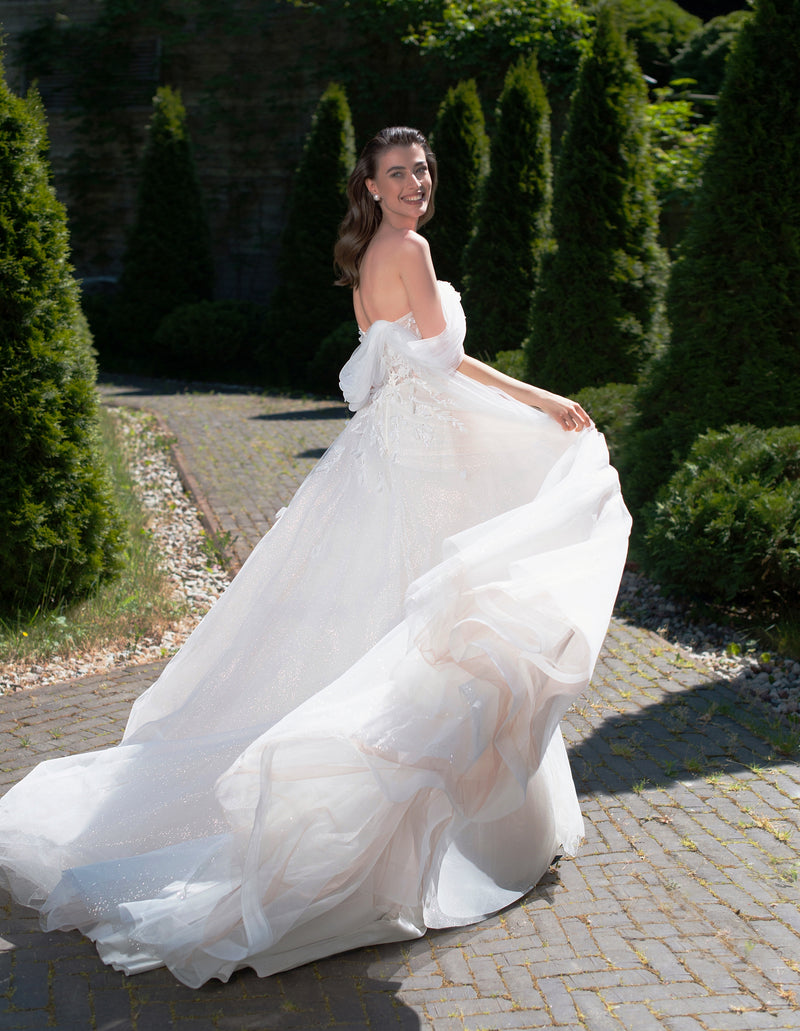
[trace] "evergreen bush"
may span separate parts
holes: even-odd
[[[529,380],[561,393],[571,393],[583,387],[635,381],[644,362],[656,348],[663,333],[663,294],[668,261],[658,242],[658,217],[646,120],[647,92],[633,52],[619,31],[608,8],[600,8],[592,50],[582,61],[556,174],[553,208],[553,229],[557,249],[545,257],[532,309],[532,328],[526,344]]]
[[[484,182],[478,209],[476,229],[465,254],[464,306],[468,319],[467,350],[474,356],[491,358],[497,351],[518,348],[526,333],[532,292],[535,288],[542,256],[551,244],[550,215],[552,189],[549,108],[534,57],[520,58],[508,71],[500,99],[491,146],[490,170]]]
[[[687,458],[661,490],[646,520],[645,539],[652,571],[667,589],[714,602],[745,604],[769,611],[789,605],[797,608],[800,579],[800,426],[764,430],[748,425],[735,425],[702,435],[694,442]]]
[[[719,103],[716,133],[681,254],[673,269],[668,295],[668,314],[671,327],[671,344],[648,370],[637,398],[638,413],[624,455],[626,496],[636,511],[649,501],[680,463],[699,434],[743,419],[762,428],[800,423],[800,123],[797,106],[800,95],[800,0],[761,0],[754,17],[743,26],[731,58]]]
[[[423,230],[430,242],[433,261],[438,277],[461,289],[464,270],[464,255],[475,225],[480,185],[488,170],[489,145],[482,108],[474,80],[467,80],[450,89],[439,109],[431,138],[431,145],[437,156],[438,182],[435,217]]]
[[[617,14],[617,23],[634,47],[639,65],[644,73],[663,86],[673,78],[672,62],[691,37],[703,24],[700,18],[690,13],[673,0],[614,0],[614,8]]]
[[[279,281],[270,303],[262,359],[266,370],[285,369],[286,385],[295,388],[308,388],[307,371],[309,362],[325,337],[349,317],[353,317],[350,292],[334,286],[333,251],[340,223],[347,209],[346,184],[356,159],[353,127],[345,91],[341,85],[331,82],[319,101],[294,179],[278,264]]]
[[[78,288],[70,268],[66,214],[50,185],[44,112],[36,94],[20,99],[7,88],[0,65],[0,396],[0,602],[0,614],[7,619],[87,595],[119,569],[123,532],[112,498],[108,472],[99,455],[95,371],[88,328],[80,309]]]
[[[136,210],[124,257],[119,293],[112,322],[113,338],[101,354],[103,364],[119,366],[120,354],[128,356],[128,365],[139,371],[162,372],[159,351],[154,345],[154,334],[162,319],[178,306],[211,298],[213,291],[213,266],[209,228],[195,168],[185,108],[178,92],[165,85],[159,88],[153,100],[153,110],[142,160]]]
[[[170,313],[160,322],[153,339],[164,371],[182,378],[208,380],[219,382],[253,382],[258,370],[255,355],[263,334],[264,308],[256,303],[229,300],[225,301],[203,301],[179,307]]]

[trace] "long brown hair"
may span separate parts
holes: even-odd
[[[437,166],[435,157],[425,136],[417,130],[409,127],[390,127],[382,130],[373,137],[364,148],[349,179],[347,190],[349,209],[339,228],[339,237],[334,250],[334,267],[340,273],[335,285],[348,286],[354,289],[359,285],[361,261],[368,245],[381,223],[382,213],[380,206],[371,196],[366,186],[366,179],[375,179],[379,154],[392,147],[418,144],[423,148],[431,177],[431,190],[426,212],[419,218],[419,226],[431,219],[434,213],[434,198],[437,182]]]

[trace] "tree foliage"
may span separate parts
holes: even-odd
[[[743,419],[761,428],[800,423],[800,112],[800,0],[761,0],[754,18],[743,27],[731,58],[719,105],[716,134],[680,259],[674,267],[668,294],[668,314],[671,325],[671,343],[649,371],[637,398],[638,415],[625,459],[627,497],[636,509],[649,500],[687,454],[695,437]]]
[[[44,114],[36,94],[24,99],[14,96],[5,84],[0,65],[0,381],[0,491],[3,531],[0,541],[0,611],[6,618],[84,596],[118,570],[123,530],[112,499],[108,474],[99,456],[94,363],[89,332],[80,309],[78,288],[70,267],[66,215],[50,184]]]
[[[701,121],[692,102],[675,94],[671,88],[656,89],[656,100],[646,108],[654,170],[654,183],[660,215],[661,239],[671,252],[676,248],[685,232],[695,196],[702,182],[703,168],[713,140],[715,126]]]
[[[469,327],[466,344],[470,354],[490,358],[499,350],[515,348],[525,336],[532,292],[535,288],[542,256],[551,244],[550,217],[552,190],[549,107],[534,57],[522,57],[509,69],[499,103],[491,149],[490,171],[484,182],[478,210],[476,230],[465,255],[464,305]]]
[[[153,100],[153,110],[142,160],[136,210],[124,257],[117,309],[113,323],[114,340],[109,343],[135,358],[137,370],[160,371],[158,351],[152,339],[161,320],[178,306],[212,298],[214,277],[209,227],[196,173],[185,109],[179,93],[167,86],[159,88]]]
[[[675,56],[672,67],[672,78],[692,80],[694,93],[702,97],[716,97],[720,93],[724,79],[727,60],[743,25],[753,16],[750,10],[736,10],[724,15],[717,16],[696,29]],[[697,100],[697,105],[707,118],[712,117],[716,109],[715,101]]]
[[[695,31],[703,27],[701,19],[687,11],[673,0],[615,0],[614,6],[619,27],[633,45],[642,71],[664,87],[673,76],[672,62]]]
[[[557,249],[546,256],[532,307],[532,328],[526,344],[529,379],[556,391],[570,393],[587,386],[600,386],[608,382],[633,382],[656,345],[661,330],[663,289],[666,276],[666,258],[657,241],[657,214],[646,121],[646,89],[634,55],[616,27],[611,11],[601,8],[591,52],[583,60],[557,168],[553,209],[553,229]]]
[[[451,282],[457,289],[461,288],[464,269],[464,256],[475,224],[480,186],[488,170],[489,148],[483,113],[474,80],[468,80],[450,88],[440,108],[430,140],[437,157],[439,178],[435,217],[424,231],[431,244],[433,261],[439,278]]]
[[[271,301],[267,319],[266,341],[262,354],[266,379],[273,385],[278,382],[295,387],[307,387],[307,366],[325,337],[345,320],[353,318],[350,292],[334,286],[333,251],[339,225],[347,209],[346,184],[355,162],[355,149],[353,127],[345,91],[339,83],[330,83],[318,103],[294,179],[278,263],[279,282]]]
[[[569,0],[518,0],[514,4],[492,0],[453,0],[441,3],[418,0],[409,38],[427,54],[437,54],[445,58],[457,76],[485,80],[487,70],[505,66],[518,55],[535,55],[540,73],[553,100],[568,98],[574,85],[576,70],[591,33],[590,19],[582,8]]]

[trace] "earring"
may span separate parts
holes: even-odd
[[[381,198],[380,197],[378,194],[372,194],[373,198],[376,201],[374,202],[379,202]]]

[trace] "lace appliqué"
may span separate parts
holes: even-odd
[[[361,438],[354,452],[361,483],[370,480],[372,487],[380,492],[385,485],[385,464],[401,462],[404,449],[415,444],[429,447],[444,428],[464,433],[465,427],[455,414],[455,402],[443,394],[404,356],[391,352],[384,355],[387,367],[384,382],[375,392],[367,405],[356,414],[351,423],[351,430]],[[416,329],[413,316],[407,316],[409,328]],[[369,463],[369,456],[377,456],[381,461]]]

